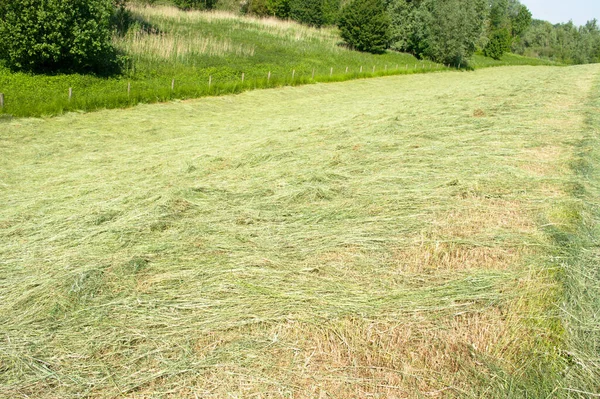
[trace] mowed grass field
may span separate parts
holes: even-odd
[[[584,397],[599,393],[598,254],[598,127],[600,65],[573,67],[505,67],[466,72],[399,76],[246,92],[235,95],[41,119],[18,119],[0,122],[0,398],[437,398]]]

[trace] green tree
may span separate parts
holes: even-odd
[[[483,31],[486,14],[486,0],[389,0],[388,7],[392,22],[391,35],[392,49],[409,52],[420,58],[424,57],[447,64],[466,65],[468,57],[472,55],[476,48],[476,44]]]
[[[14,69],[46,72],[60,70],[90,71],[104,73],[116,70],[116,54],[111,44],[112,33],[111,18],[115,10],[115,4],[110,0],[0,0],[0,58],[4,59],[8,66]]]
[[[484,28],[486,9],[485,0],[441,0],[429,2],[431,16],[429,34],[424,54],[429,58],[445,64],[461,65],[466,66],[468,59],[476,50],[476,44]]]
[[[389,31],[390,21],[384,5],[381,0],[353,0],[342,9],[338,25],[342,38],[350,47],[364,52],[379,53],[384,52],[389,43]]]
[[[489,18],[488,35],[488,42],[483,50],[484,55],[496,59],[500,59],[504,53],[510,51],[512,42],[511,27],[511,22],[509,10],[509,4],[508,0],[493,0],[491,7]]]
[[[519,37],[523,35],[527,31],[531,25],[532,21],[532,15],[528,8],[524,5],[520,5],[517,10],[516,14],[511,17],[511,29],[513,37]]]

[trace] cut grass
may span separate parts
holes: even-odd
[[[583,280],[567,279],[565,240],[576,236],[586,214],[574,168],[585,173],[594,160],[579,143],[590,136],[592,111],[587,102],[600,69],[593,65],[577,67],[525,67],[493,68],[472,72],[389,77],[336,84],[282,88],[222,97],[44,119],[3,121],[0,136],[0,323],[0,396],[132,398],[169,397],[392,397],[560,397],[576,391],[593,392],[597,353],[584,334],[597,326],[592,292],[588,302],[578,302]]]
[[[133,5],[131,10],[139,22],[123,37],[114,37],[114,44],[127,58],[124,74],[113,78],[102,78],[77,74],[49,76],[12,73],[0,66],[0,92],[5,94],[5,107],[0,110],[0,116],[41,116],[56,115],[69,111],[124,107],[138,104],[234,93],[261,88],[345,80],[386,75],[420,73],[447,70],[444,66],[416,59],[411,55],[393,52],[377,55],[352,51],[342,45],[337,30],[332,28],[317,29],[286,21],[246,17],[224,12],[185,12],[169,6],[146,7]],[[538,60],[520,57],[519,63],[542,63]],[[73,95],[69,100],[69,87]]]

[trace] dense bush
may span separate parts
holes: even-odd
[[[317,27],[321,27],[325,24],[325,20],[323,10],[323,0],[290,0],[289,2],[290,10],[289,8],[290,18],[301,23]]]
[[[507,52],[510,51],[511,43],[511,36],[507,29],[501,29],[493,32],[486,46],[484,47],[483,52],[485,56],[498,60]]]
[[[252,0],[247,3],[247,12],[259,16],[274,16],[278,18],[284,19],[288,19],[290,16],[290,0]]]
[[[176,6],[181,9],[188,10],[192,9],[205,10],[213,8],[217,2],[217,0],[173,0]]]
[[[389,39],[390,20],[385,8],[381,0],[354,0],[345,6],[341,13],[338,26],[343,40],[352,48],[362,51],[374,53],[381,53],[388,47]]]
[[[282,19],[290,19],[313,26],[319,27],[325,25],[336,25],[339,16],[341,0],[249,0],[243,3],[247,6],[242,8],[243,11],[259,16],[273,16]]]
[[[115,8],[112,0],[0,0],[0,41],[0,56],[11,69],[47,72],[61,70],[91,71],[102,73],[113,71],[116,67],[116,57],[111,42],[112,30],[110,21]]]

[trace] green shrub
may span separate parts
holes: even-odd
[[[381,53],[386,49],[389,43],[389,39],[390,21],[385,8],[381,0],[354,0],[345,6],[341,13],[340,19],[338,24],[342,38],[350,47],[360,51],[375,53]]]
[[[11,69],[34,71],[61,71],[70,70],[99,72],[103,73],[113,70],[116,66],[116,54],[111,43],[112,30],[111,21],[115,7],[111,0],[0,0],[0,41],[0,56]]]
[[[324,25],[336,25],[339,21],[340,14],[341,10],[341,0],[323,0],[323,19]]]
[[[290,7],[290,0],[252,0],[248,3],[248,7],[247,11],[252,14],[259,16],[274,16],[283,19],[287,19],[291,16],[289,15]]]
[[[193,9],[202,10],[208,10],[213,8],[217,2],[217,0],[173,0],[175,5],[180,9],[189,10]]]
[[[325,23],[323,8],[323,0],[289,0],[289,7],[290,18],[301,23],[317,27],[322,27]]]
[[[485,56],[498,60],[505,54],[503,53],[510,51],[511,43],[511,36],[507,29],[501,29],[492,33],[489,41],[484,48],[483,52]]]

